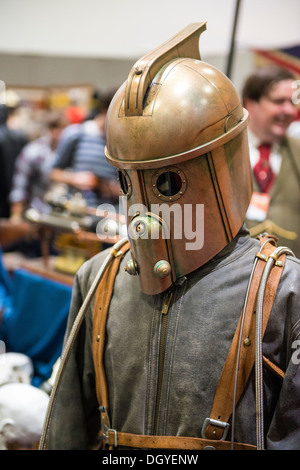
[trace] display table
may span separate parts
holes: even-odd
[[[24,353],[32,359],[34,365],[35,373],[33,384],[39,386],[40,383],[49,378],[52,372],[52,367],[61,353],[71,298],[73,277],[53,272],[50,266],[46,269],[43,263],[39,264],[38,260],[22,261],[22,267],[16,268],[11,275],[11,281],[12,309],[8,309],[3,314],[0,329],[0,340],[4,341],[7,352],[11,351]]]

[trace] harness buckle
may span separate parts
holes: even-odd
[[[108,446],[109,444],[109,433],[114,433],[114,443],[113,445],[116,449],[117,445],[117,432],[116,430],[111,428],[109,417],[107,410],[105,406],[100,406],[99,409],[100,410],[101,424],[102,436]]]
[[[267,262],[268,258],[265,254],[258,252],[257,252],[255,256],[255,257],[260,259],[266,262]]]
[[[207,439],[206,434],[206,430],[208,425],[210,425],[224,429],[223,433],[220,439],[220,440],[224,440],[226,439],[229,428],[229,423],[217,420],[216,420],[209,418],[205,418],[201,432],[202,439],[203,438]]]

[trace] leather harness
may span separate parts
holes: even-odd
[[[230,441],[226,440],[229,419],[232,414],[233,408],[238,401],[244,389],[255,361],[255,315],[256,299],[261,277],[267,260],[275,248],[270,236],[266,235],[260,238],[262,249],[256,254],[257,262],[251,283],[243,322],[239,320],[228,355],[219,380],[209,418],[206,418],[202,431],[202,437],[162,436],[142,435],[120,432],[111,428],[109,420],[109,404],[107,384],[104,365],[104,356],[106,321],[115,281],[121,260],[130,247],[128,243],[121,248],[106,271],[97,289],[93,315],[93,354],[96,378],[96,387],[102,426],[103,448],[113,448],[120,446],[149,449],[174,449],[197,450],[208,449],[229,450],[232,445]],[[286,255],[282,254],[272,268],[266,287],[264,300],[262,334],[265,331],[284,264]],[[264,364],[275,372],[281,379],[285,374],[267,358],[263,357]],[[234,442],[233,450],[255,450],[257,446]],[[234,370],[237,362],[239,348],[239,367],[238,380],[235,388]],[[243,325],[242,340],[242,347],[238,348],[241,324]]]

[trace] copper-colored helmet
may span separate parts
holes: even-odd
[[[164,291],[177,279],[198,268],[211,259],[233,239],[241,227],[250,201],[252,187],[246,126],[247,122],[247,112],[241,105],[239,96],[230,80],[222,73],[213,67],[201,61],[199,53],[199,35],[207,26],[203,23],[190,25],[169,41],[138,61],[132,69],[126,82],[119,89],[112,101],[107,116],[107,140],[106,155],[110,163],[118,168],[122,193],[127,196],[128,232],[131,245],[132,260],[128,267],[128,272],[139,274],[141,287],[145,293],[154,294]]]

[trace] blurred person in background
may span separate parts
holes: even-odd
[[[94,95],[94,101],[92,110],[85,121],[81,124],[74,124],[67,127],[62,135],[60,143],[57,150],[57,158],[51,172],[51,180],[57,183],[63,183],[67,185],[75,192],[82,192],[88,207],[96,207],[103,203],[108,203],[117,204],[120,192],[115,169],[108,164],[104,152],[106,142],[105,135],[105,126],[107,109],[114,94],[115,89],[104,94]]]
[[[27,209],[32,208],[41,213],[49,212],[50,208],[44,198],[46,193],[49,188],[49,175],[56,155],[55,151],[59,140],[60,135],[67,122],[63,114],[53,111],[49,111],[45,116],[45,130],[40,137],[29,142],[22,150],[16,159],[12,182],[12,188],[9,195],[10,209],[10,216],[6,224],[3,224],[1,231],[1,238],[4,252],[17,251],[29,257],[41,256],[41,242],[40,238],[36,232],[36,228],[24,219],[23,215]]]
[[[279,239],[278,244],[289,246],[294,252],[296,256],[300,257],[300,139],[288,135],[288,129],[297,116],[297,108],[293,99],[295,78],[289,70],[273,65],[257,68],[246,80],[242,92],[244,107],[249,111],[249,124],[248,131],[251,163],[253,174],[253,194],[247,214],[247,225],[250,229],[251,235],[255,236],[264,231],[275,234]]]
[[[16,162],[12,185],[12,189],[10,193],[11,212],[10,217],[13,220],[20,220],[25,209],[31,207],[43,212],[45,204],[44,201],[44,196],[49,187],[49,174],[55,159],[57,147],[60,135],[66,124],[64,116],[60,113],[50,111],[45,119],[45,132],[42,136],[26,145],[18,156]]]
[[[16,159],[21,150],[27,142],[28,140],[23,132],[16,129],[11,129],[8,125],[9,119],[13,109],[3,104],[0,104],[0,218],[9,218],[10,212],[9,193],[11,189],[12,181]]]

